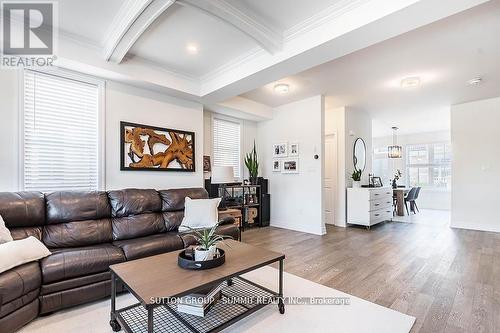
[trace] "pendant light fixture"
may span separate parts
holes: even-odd
[[[398,145],[397,142],[397,133],[398,127],[392,127],[393,133],[393,145],[389,146],[388,149],[388,158],[393,159],[402,158],[402,146]]]

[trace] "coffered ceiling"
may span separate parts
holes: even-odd
[[[206,0],[59,0],[60,33],[58,65],[147,88],[206,103],[220,102],[285,76],[294,74],[480,4],[487,0],[449,0],[436,2],[432,0]]]

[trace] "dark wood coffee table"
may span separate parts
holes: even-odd
[[[195,271],[182,269],[177,264],[178,251],[163,254],[110,266],[112,282],[111,299],[111,317],[110,324],[114,331],[123,330],[130,333],[143,332],[217,332],[231,325],[252,313],[269,304],[277,302],[279,311],[283,314],[285,310],[283,300],[283,270],[285,255],[228,239],[229,248],[221,243],[219,247],[225,250],[226,260],[222,266],[210,270]],[[222,300],[215,303],[205,318],[177,312],[174,299],[197,291],[218,283],[223,283]],[[278,293],[239,276],[243,274],[270,264],[279,261],[279,282]],[[139,303],[116,310],[116,285],[120,282],[136,297]]]

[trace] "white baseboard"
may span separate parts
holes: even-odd
[[[323,235],[327,232],[326,231],[320,230],[312,230],[310,226],[294,224],[287,223],[283,221],[280,221],[275,219],[270,221],[270,226],[285,229],[297,231],[307,233],[318,235]]]
[[[476,224],[465,222],[461,222],[457,223],[453,221],[450,225],[451,228],[463,229],[468,230],[480,231],[491,232],[496,232],[500,233],[500,226],[496,227],[488,226],[479,226]]]

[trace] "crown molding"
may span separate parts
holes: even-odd
[[[225,73],[236,69],[247,62],[251,61],[262,56],[269,55],[266,51],[259,47],[256,47],[221,66],[203,75],[199,78],[201,83],[206,82],[212,80]]]
[[[174,76],[180,79],[190,81],[195,84],[200,84],[200,78],[192,74],[180,71],[164,65],[156,61],[132,54],[128,54],[123,58],[123,63],[126,63],[128,61],[136,61],[146,65],[148,65],[167,74]]]
[[[283,38],[281,33],[276,31],[269,25],[256,16],[249,13],[246,13],[232,5],[227,0],[177,0],[178,4],[200,10],[209,15],[230,25],[239,30],[248,36],[269,53],[274,54],[282,50]]]
[[[105,40],[103,44],[105,49],[104,58],[108,61],[119,63],[123,60],[128,51],[152,23],[166,10],[176,1],[174,0],[129,0],[124,3],[110,26],[110,30],[107,32]]]
[[[287,42],[293,39],[309,32],[322,25],[334,20],[340,16],[365,4],[373,0],[338,0],[334,4],[302,21],[288,29],[284,33],[284,41]]]

